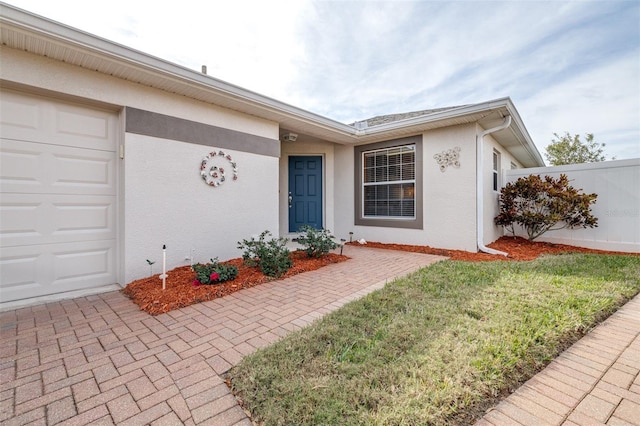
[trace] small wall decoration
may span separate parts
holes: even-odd
[[[461,167],[460,166],[459,156],[461,149],[460,147],[454,147],[454,148],[447,150],[440,152],[442,153],[435,154],[433,158],[435,159],[439,166],[441,172],[445,172],[447,167],[450,166],[457,168]]]
[[[232,179],[235,181],[238,177],[238,171],[236,162],[233,161],[231,155],[227,154],[221,150],[213,151],[203,158],[200,169],[200,174],[205,183],[210,186],[217,187],[219,186],[227,180],[227,170],[223,166],[225,162],[229,164],[233,174]],[[221,166],[220,161],[215,160],[216,157],[225,160]]]

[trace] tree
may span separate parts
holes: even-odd
[[[550,145],[547,146],[545,156],[548,162],[553,166],[593,162],[605,161],[606,157],[603,153],[606,144],[594,141],[594,135],[590,133],[585,134],[585,142],[581,141],[578,134],[571,136],[568,131],[562,136],[555,133]]]
[[[577,228],[597,227],[597,218],[592,215],[590,206],[596,202],[597,194],[585,194],[569,185],[569,181],[566,175],[562,174],[557,180],[550,176],[545,176],[544,180],[538,175],[530,175],[509,183],[501,189],[500,198],[500,214],[494,219],[495,225],[503,226],[515,236],[514,224],[522,226],[527,233],[529,240],[533,240],[548,231],[568,228],[572,229]]]

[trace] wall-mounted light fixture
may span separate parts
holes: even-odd
[[[291,142],[295,142],[297,140],[298,136],[297,134],[290,132],[288,133],[283,135],[282,138],[283,141]]]

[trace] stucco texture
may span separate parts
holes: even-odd
[[[353,217],[354,193],[354,180],[353,147],[336,147],[335,151],[336,175],[335,182],[336,230],[342,239],[350,231],[354,232],[353,238],[380,242],[425,245],[442,248],[476,251],[476,220],[475,213],[476,195],[475,178],[476,174],[475,155],[475,125],[462,125],[429,131],[423,134],[423,229],[404,229],[388,227],[366,226],[354,226]],[[460,167],[447,167],[443,173],[433,155],[460,146]]]
[[[194,255],[194,262],[207,262],[210,258],[218,257],[222,260],[240,256],[241,252],[237,248],[237,242],[269,229],[276,237],[279,233],[278,216],[278,158],[228,150],[224,150],[238,165],[238,180],[227,179],[220,187],[209,187],[200,176],[200,165],[202,160],[213,148],[205,146],[131,134],[126,134],[125,153],[124,209],[126,213],[124,220],[124,242],[125,252],[123,256],[126,283],[149,274],[149,268],[145,260],[161,261],[163,244],[167,245],[167,269],[188,264],[185,258]],[[159,261],[154,267],[156,273],[162,265]]]

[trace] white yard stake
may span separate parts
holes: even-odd
[[[166,245],[163,245],[163,251],[162,274],[158,277],[162,279],[162,287],[164,291],[166,288],[166,279],[168,276],[166,273]]]

